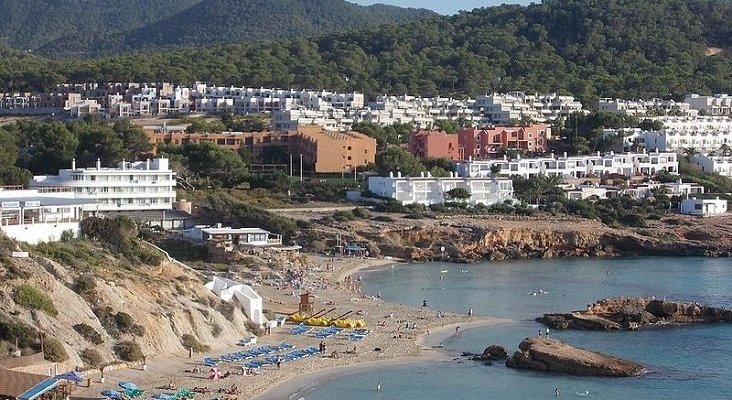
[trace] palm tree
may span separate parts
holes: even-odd
[[[684,155],[686,160],[688,161],[695,155],[700,153],[696,148],[692,147],[687,147],[682,150],[682,152]]]
[[[720,151],[722,156],[728,156],[732,154],[732,149],[729,145],[725,143],[720,146],[719,151]]]

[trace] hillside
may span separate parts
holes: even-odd
[[[0,0],[0,43],[22,50],[35,50],[51,42],[67,37],[89,37],[126,31],[150,24],[173,15],[190,7],[202,0],[97,0],[93,1],[81,0]]]
[[[186,354],[182,336],[191,335],[201,343],[215,347],[234,344],[242,337],[247,335],[247,319],[239,309],[223,302],[203,287],[203,283],[197,275],[173,263],[163,262],[157,266],[128,262],[118,254],[89,241],[77,240],[24,247],[31,253],[31,258],[9,258],[9,251],[17,246],[0,233],[0,283],[4,289],[0,297],[0,359],[14,349],[15,339],[19,340],[19,348],[25,353],[39,350],[37,328],[43,330],[47,353],[58,354],[49,342],[61,343],[70,363],[68,367],[80,365],[94,367],[125,358],[119,350],[120,343],[133,342],[139,344],[142,355]]]
[[[233,84],[257,87],[303,87],[361,91],[371,95],[389,93],[474,95],[491,91],[523,90],[571,92],[587,102],[602,96],[643,97],[680,97],[689,92],[732,92],[732,2],[725,0],[669,0],[652,2],[637,0],[547,0],[527,7],[512,5],[484,8],[450,17],[431,18],[398,25],[387,25],[309,39],[296,38],[274,42],[202,47],[119,57],[88,60],[46,61],[40,72],[37,64],[44,61],[37,58],[0,65],[0,88],[27,89],[62,81],[137,81],[170,80],[182,83],[202,80],[223,85]],[[725,49],[710,56],[706,54],[709,48]]]
[[[16,48],[38,50],[41,54],[66,57],[106,54],[181,46],[201,46],[300,36],[309,36],[373,25],[404,22],[409,20],[438,15],[432,11],[381,5],[361,6],[342,0],[194,0],[175,1],[167,0],[121,2],[117,0],[103,0],[91,2],[76,0],[54,2],[39,0],[24,2],[9,0],[0,0],[0,8],[9,10],[0,19],[0,39],[0,43],[8,44]]]

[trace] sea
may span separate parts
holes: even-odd
[[[573,345],[636,361],[647,367],[648,373],[638,377],[624,378],[579,377],[550,373],[509,369],[502,363],[487,365],[459,357],[462,352],[482,352],[487,345],[500,344],[513,352],[525,337],[536,335],[542,326],[533,320],[544,313],[584,309],[592,301],[615,296],[654,296],[661,299],[699,302],[707,305],[732,307],[732,260],[721,258],[640,257],[612,259],[565,259],[486,262],[472,265],[443,263],[403,264],[387,269],[360,273],[365,293],[379,294],[388,301],[419,306],[426,299],[431,310],[465,313],[472,307],[475,315],[506,318],[507,322],[496,325],[465,330],[443,342],[448,356],[443,360],[401,365],[384,364],[332,379],[306,391],[294,394],[293,399],[318,400],[345,399],[360,400],[387,399],[414,400],[557,399],[555,389],[559,389],[560,398],[629,399],[732,399],[732,324],[711,324],[657,327],[633,332],[552,331],[551,336]],[[374,387],[381,382],[381,391],[377,393]],[[539,289],[547,293],[534,295]]]

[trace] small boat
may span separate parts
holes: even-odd
[[[448,270],[442,270],[439,272],[443,274],[448,272]]]

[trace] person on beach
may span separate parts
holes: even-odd
[[[556,397],[560,397],[560,391],[558,387],[556,388],[555,389],[555,395]]]
[[[550,331],[549,327],[546,327],[545,333],[547,337],[550,335]]]
[[[473,314],[473,309],[471,306],[468,311],[468,317],[471,318],[472,318]]]
[[[376,391],[379,392],[381,391],[381,384],[382,383],[378,382],[376,387]]]
[[[459,334],[460,326],[456,326],[455,329],[455,333],[456,335]]]
[[[542,335],[542,331],[541,327],[538,331],[538,336],[541,337]]]

